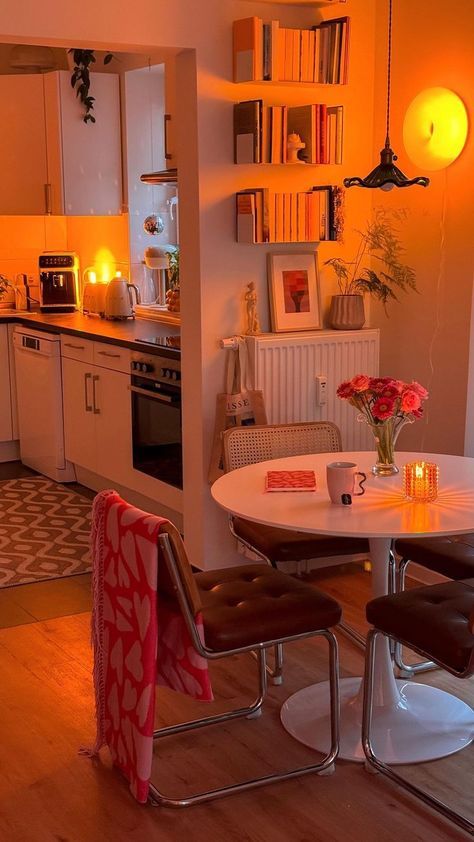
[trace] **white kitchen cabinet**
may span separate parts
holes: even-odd
[[[75,338],[62,340],[62,352],[65,444],[66,458],[76,464],[110,480],[126,485],[132,469],[132,444],[130,384],[130,352],[120,347]],[[106,367],[94,364],[97,359],[106,361]],[[88,358],[85,362],[76,357],[82,353]],[[93,364],[90,360],[91,346],[93,346]],[[113,370],[114,362],[119,370]]]
[[[76,360],[63,357],[62,362],[64,421],[65,453],[67,459],[73,463],[94,471],[96,463],[95,423],[95,417],[93,413],[92,388],[92,366]]]
[[[1,397],[0,404],[0,442],[13,441],[13,435],[10,376],[8,335],[8,325],[4,324],[0,326],[0,393]]]
[[[83,107],[70,85],[70,71],[56,71],[39,75],[0,75],[0,94],[4,116],[0,138],[0,159],[2,163],[2,190],[0,194],[0,214],[18,214],[117,215],[122,211],[122,179],[119,83],[117,74],[91,73],[91,95],[95,96],[95,124],[83,122]]]

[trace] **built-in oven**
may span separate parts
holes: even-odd
[[[159,354],[133,352],[131,364],[132,427],[133,463],[134,468],[165,483],[181,489],[183,485],[181,412],[181,370],[179,344],[179,337],[161,337],[159,341],[145,340],[148,344],[158,345]],[[167,345],[165,340],[174,340],[175,345]]]

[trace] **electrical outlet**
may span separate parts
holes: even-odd
[[[321,406],[325,405],[327,401],[327,376],[323,375],[318,375],[315,377],[316,393],[316,405]]]

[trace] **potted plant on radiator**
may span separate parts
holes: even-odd
[[[415,274],[413,269],[402,262],[403,249],[395,223],[406,218],[406,211],[388,211],[379,207],[375,212],[372,221],[368,222],[365,231],[358,231],[360,238],[354,258],[351,262],[338,257],[325,261],[325,265],[331,266],[336,275],[340,293],[332,297],[329,318],[330,328],[343,330],[360,329],[365,324],[364,294],[368,294],[381,301],[385,308],[389,300],[398,300],[395,290],[405,292],[416,289]]]

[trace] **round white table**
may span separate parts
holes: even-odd
[[[224,475],[214,483],[211,490],[214,500],[227,511],[258,523],[316,534],[368,538],[372,565],[372,588],[374,597],[388,593],[389,553],[392,539],[419,536],[439,536],[474,531],[474,458],[436,454],[396,453],[396,461],[401,473],[390,477],[375,477],[369,472],[375,460],[375,453],[363,451],[288,457],[246,466]],[[376,754],[389,763],[403,764],[434,759],[451,754],[469,745],[474,737],[474,713],[468,705],[451,694],[427,685],[395,679],[387,639],[380,637],[376,654],[376,678],[372,733]],[[321,751],[327,751],[329,739],[328,699],[329,693],[326,681],[296,692],[283,705],[281,715],[283,726],[299,741]],[[341,744],[339,757],[360,762],[365,759],[361,743],[362,687],[360,678],[341,679]],[[353,497],[351,506],[334,505],[329,500],[326,484],[326,464],[335,460],[355,462],[367,476],[364,496]],[[439,464],[439,496],[433,503],[414,503],[403,498],[401,465],[421,459]],[[266,471],[283,470],[314,469],[317,480],[317,492],[300,492],[264,493]]]

